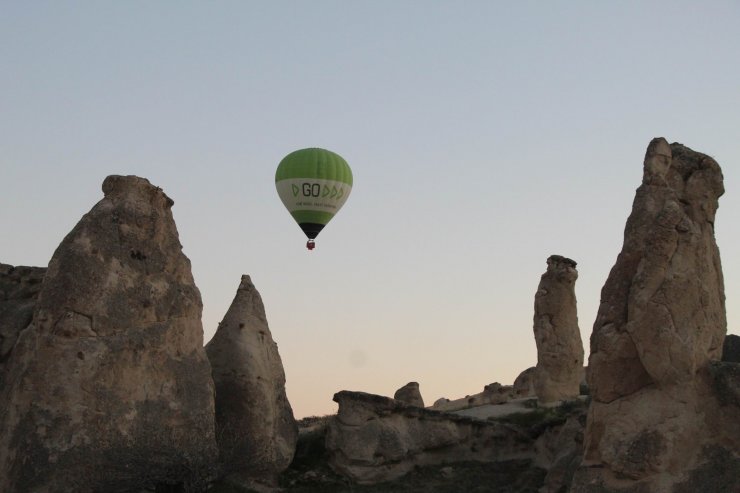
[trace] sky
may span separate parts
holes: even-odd
[[[203,300],[204,340],[209,341],[233,298],[242,274],[249,274],[261,294],[286,372],[286,389],[296,417],[334,413],[333,393],[344,389],[390,395],[409,381],[417,381],[426,403],[478,393],[490,382],[511,383],[521,371],[537,363],[532,325],[534,295],[551,253],[577,260],[579,325],[586,353],[602,287],[622,245],[624,225],[641,178],[644,152],[652,137],[662,136],[713,156],[723,168],[726,193],[721,199],[715,227],[725,275],[729,333],[740,334],[740,261],[735,253],[740,238],[740,4],[736,1],[573,1],[547,2],[374,0],[370,1],[0,1],[0,263],[45,266],[62,239],[102,196],[101,183],[108,174],[139,175],[159,186],[174,200],[173,214]],[[273,183],[276,166],[286,154],[304,147],[324,147],[342,155],[352,167],[355,186],[345,206],[320,235],[313,253],[305,249],[305,237],[280,202]]]

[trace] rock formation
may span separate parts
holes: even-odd
[[[512,399],[513,395],[512,386],[504,386],[497,382],[484,386],[483,392],[471,395],[467,395],[462,398],[452,400],[448,399],[438,399],[431,408],[436,411],[453,412],[486,405],[495,405],[505,403]]]
[[[538,453],[537,462],[548,471],[544,481],[544,485],[539,489],[539,493],[561,493],[566,492],[568,487],[571,483],[573,475],[580,465],[582,455],[583,437],[586,421],[586,405],[581,403],[575,403],[574,409],[561,425],[549,428],[536,440],[535,447]],[[574,403],[568,402],[566,406]]]
[[[450,399],[444,397],[437,399],[432,406],[433,408],[439,406],[443,405],[450,402]]]
[[[491,405],[502,404],[508,401],[512,398],[513,388],[512,386],[505,386],[497,382],[495,382],[485,386],[482,394],[481,395],[481,401],[485,404],[493,404]]]
[[[425,408],[424,402],[419,389],[419,384],[416,382],[410,382],[397,390],[394,395],[394,399],[398,400],[408,405]]]
[[[200,294],[193,281],[189,260],[183,253],[171,211],[172,200],[146,180],[132,176],[108,176],[103,183],[104,198],[87,213],[61,243],[52,257],[40,291],[31,323],[21,334],[6,365],[6,384],[0,402],[0,491],[29,492],[135,491],[169,485],[189,491],[199,490],[207,479],[215,456],[213,385],[203,343]]]
[[[2,389],[5,363],[8,359],[21,331],[30,324],[36,304],[46,268],[37,267],[15,266],[0,263],[0,389]]]
[[[326,440],[330,466],[337,472],[360,484],[376,483],[398,478],[418,466],[466,461],[493,462],[508,459],[533,456],[533,441],[528,435],[515,427],[505,424],[448,414],[407,405],[397,400],[375,395],[358,392],[343,391],[335,394],[334,399],[339,405],[338,415],[329,424]]]
[[[534,385],[534,378],[536,371],[536,367],[530,367],[519,374],[513,384],[513,396],[519,398],[536,396]]]
[[[216,418],[218,442],[225,471],[237,480],[248,482],[274,483],[278,474],[288,467],[295,453],[298,430],[285,390],[285,375],[278,349],[269,329],[262,299],[249,277],[244,275],[230,307],[212,339],[205,348],[211,364],[216,391]]]
[[[578,323],[575,290],[575,283],[578,276],[576,264],[573,260],[557,255],[552,255],[547,260],[547,270],[542,276],[535,296],[534,311],[534,332],[538,355],[538,360],[534,376],[534,386],[536,395],[541,403],[549,403],[576,398],[579,394],[580,383],[582,378],[584,353]]]
[[[740,363],[740,336],[732,334],[728,334],[725,339],[723,344],[723,348],[721,360],[725,362],[729,362]]]
[[[733,395],[737,376],[730,363],[718,363],[726,330],[724,287],[719,253],[714,237],[715,212],[724,189],[720,166],[711,158],[679,144],[668,144],[664,138],[653,139],[646,152],[642,185],[638,189],[625,230],[623,248],[603,288],[600,305],[591,338],[588,379],[592,398],[585,441],[585,458],[571,489],[573,493],[627,491],[687,491],[699,484],[705,483],[692,491],[715,492],[740,491],[740,474],[717,474],[718,470],[740,471],[740,408]],[[712,475],[712,482],[701,479]]]

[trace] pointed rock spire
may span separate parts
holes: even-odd
[[[248,275],[244,275],[231,305],[206,349],[211,364],[216,391],[216,420],[221,459],[228,474],[240,480],[273,484],[278,475],[289,466],[295,452],[297,437],[297,427],[285,390],[285,375],[278,349],[269,329],[262,299]]]

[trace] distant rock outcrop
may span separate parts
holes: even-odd
[[[270,484],[275,482],[278,475],[289,466],[295,453],[298,430],[285,390],[285,375],[278,349],[269,329],[262,298],[246,274],[242,279],[235,298],[211,341],[205,347],[211,363],[216,391],[216,412],[217,434],[222,460],[226,473],[243,482],[255,481]]]
[[[575,477],[571,492],[656,491],[688,491],[682,485],[704,485],[692,491],[713,492],[740,491],[740,474],[714,475],[713,481],[705,481],[709,470],[740,470],[740,408],[734,396],[737,373],[730,362],[718,364],[726,331],[724,286],[719,253],[714,236],[715,213],[724,190],[721,169],[713,159],[679,144],[669,144],[660,137],[651,141],[645,157],[643,183],[638,189],[624,233],[624,245],[602,291],[601,302],[591,338],[588,380],[592,398],[585,441],[585,460]]]
[[[513,384],[513,389],[512,389],[514,397],[520,398],[525,397],[532,397],[536,396],[534,385],[534,380],[536,369],[536,367],[530,367],[519,374]]]
[[[396,479],[418,466],[466,461],[490,462],[533,456],[533,440],[525,433],[515,427],[505,424],[448,414],[407,405],[390,398],[359,392],[342,391],[334,395],[334,399],[339,405],[338,415],[329,423],[326,440],[326,447],[329,454],[329,465],[337,472],[360,484],[376,483]]]
[[[534,332],[538,356],[538,360],[534,376],[534,389],[539,401],[543,403],[551,403],[563,400],[571,400],[578,397],[580,384],[582,378],[584,353],[578,324],[575,285],[578,274],[575,261],[558,255],[552,255],[547,260],[547,270],[541,277],[534,303]]]
[[[171,211],[172,200],[146,180],[132,176],[109,176],[103,183],[104,198],[87,213],[59,245],[50,262],[38,298],[31,324],[22,332],[6,365],[7,379],[0,400],[0,492],[52,492],[133,491],[170,487],[192,492],[203,488],[216,457],[213,392],[210,367],[203,348],[200,294],[193,281],[189,260],[183,253]]]
[[[433,407],[439,406],[447,403],[450,402],[450,399],[443,397],[438,399],[437,399],[432,406]]]
[[[728,334],[725,338],[723,345],[722,355],[721,360],[725,362],[729,362],[740,363],[740,336],[732,334]]]
[[[498,381],[484,386],[483,392],[452,400],[448,399],[438,399],[430,409],[443,412],[453,412],[480,406],[502,404],[507,402],[512,399],[513,395],[512,385],[501,385]]]
[[[408,405],[425,408],[424,402],[419,387],[419,383],[415,382],[410,382],[398,389],[395,393],[393,398],[402,402]]]
[[[8,359],[21,331],[30,324],[44,277],[47,269],[39,267],[14,266],[0,263],[0,389],[2,389],[5,363]]]

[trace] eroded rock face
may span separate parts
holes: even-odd
[[[513,384],[513,395],[519,398],[536,396],[534,385],[534,378],[536,370],[536,367],[530,367],[519,374]]]
[[[710,157],[693,151],[679,144],[669,144],[659,137],[650,143],[645,158],[643,183],[638,189],[625,230],[623,248],[602,290],[601,302],[591,339],[589,386],[596,401],[607,402],[631,394],[644,387],[654,384],[661,386],[691,381],[698,370],[711,359],[719,359],[726,330],[724,287],[719,253],[714,237],[714,222],[719,198],[724,192],[722,173],[718,164]]]
[[[419,384],[416,382],[410,382],[397,390],[394,395],[394,399],[398,400],[408,405],[420,407],[425,407],[424,402],[419,389]]]
[[[438,399],[437,399],[432,406],[432,407],[436,407],[447,403],[450,402],[450,399],[443,397]]]
[[[359,392],[342,391],[334,395],[334,399],[339,405],[338,415],[329,424],[326,441],[326,448],[330,455],[329,464],[337,472],[360,484],[376,483],[395,479],[406,474],[416,466],[458,462],[470,460],[490,462],[516,458],[532,457],[533,451],[532,439],[525,433],[509,425],[439,412],[408,405],[390,398]]]
[[[580,464],[582,453],[583,436],[586,420],[585,407],[576,409],[571,415],[566,417],[562,424],[548,429],[536,440],[535,447],[538,453],[538,463],[548,471],[543,486],[539,489],[539,493],[561,493],[567,491],[573,476]]]
[[[732,368],[712,368],[711,361],[719,359],[726,330],[724,289],[719,253],[714,237],[715,212],[724,189],[721,168],[712,158],[661,138],[651,141],[645,159],[643,183],[638,189],[625,230],[624,245],[602,291],[601,303],[592,334],[588,378],[592,399],[587,426],[584,467],[575,476],[572,491],[672,491],[675,485],[698,468],[710,468],[699,453],[703,449],[721,450],[710,457],[730,456],[736,460],[740,449],[740,409],[734,399]]]
[[[272,338],[261,297],[249,277],[244,275],[233,302],[206,349],[212,368],[216,392],[216,418],[219,447],[226,472],[246,481],[274,483],[278,475],[289,466],[295,454],[298,430],[285,390],[285,375],[277,345]]]
[[[16,266],[0,263],[0,388],[2,388],[5,363],[8,359],[21,331],[27,327],[31,322],[33,314],[46,270],[46,268],[38,267]]]
[[[584,353],[578,325],[575,283],[578,276],[575,261],[558,255],[552,255],[547,260],[547,271],[542,275],[535,298],[534,312],[534,332],[538,354],[538,360],[534,376],[534,389],[539,401],[543,403],[551,403],[563,400],[571,400],[578,397],[583,368]]]
[[[179,485],[187,491],[200,489],[208,478],[215,456],[213,385],[203,343],[200,294],[193,281],[189,260],[184,256],[171,211],[172,200],[146,180],[132,176],[109,176],[103,183],[104,198],[87,213],[61,243],[49,263],[30,326],[22,332],[7,363],[8,378],[0,402],[0,491],[43,492],[137,491],[159,485]]]

